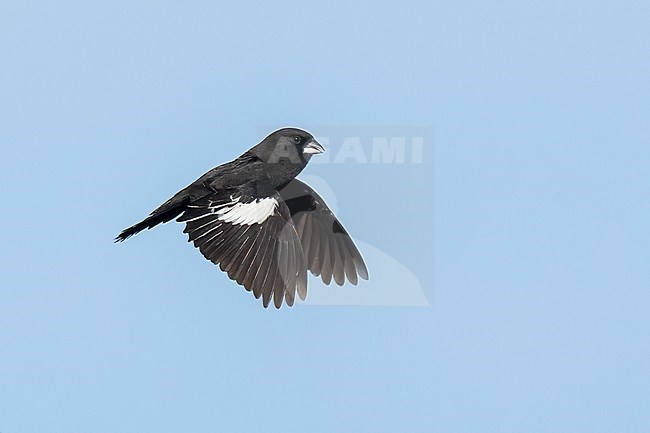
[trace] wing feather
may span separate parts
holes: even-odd
[[[356,285],[359,277],[368,280],[368,271],[363,259],[352,239],[321,197],[310,187],[301,181],[294,179],[278,191],[287,205],[302,244],[306,266],[312,274],[322,279],[325,284],[331,283],[332,279],[340,286],[347,280]]]
[[[242,191],[217,191],[190,204],[178,221],[187,223],[184,232],[188,234],[189,241],[209,260],[216,264],[233,280],[252,293],[256,298],[263,297],[263,306],[268,307],[272,298],[276,308],[280,308],[284,299],[288,305],[293,305],[296,289],[304,295],[306,291],[306,268],[302,246],[289,212],[281,197],[277,193],[267,196],[256,195],[254,188]],[[304,274],[304,278],[296,277]]]

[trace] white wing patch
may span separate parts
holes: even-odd
[[[249,203],[240,203],[238,198],[231,203],[224,206],[216,211],[219,220],[233,224],[242,225],[249,225],[263,223],[267,219],[274,214],[278,203],[276,199],[272,197],[257,199]]]

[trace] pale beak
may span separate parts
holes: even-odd
[[[312,139],[312,140],[307,143],[304,148],[303,153],[308,154],[319,154],[324,152],[325,150],[317,141]]]

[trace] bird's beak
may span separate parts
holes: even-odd
[[[308,154],[319,154],[324,152],[325,150],[317,141],[312,139],[306,144],[304,148],[303,153]]]

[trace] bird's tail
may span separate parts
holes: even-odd
[[[182,213],[186,209],[189,202],[189,195],[186,190],[182,190],[166,202],[151,213],[149,217],[138,223],[130,227],[125,229],[115,238],[114,242],[121,242],[145,229],[150,229],[161,223],[165,223],[173,219]]]

